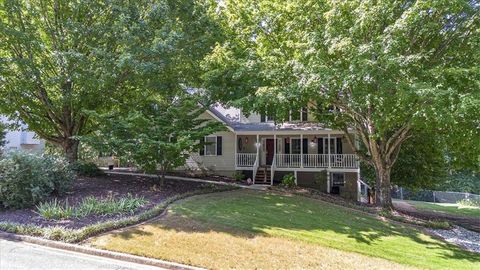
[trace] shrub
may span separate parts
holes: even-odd
[[[74,174],[71,171],[66,161],[50,157],[44,157],[23,152],[9,152],[0,162],[0,204],[8,208],[19,208],[31,206],[43,200],[54,192],[62,193],[69,188],[74,178]]]
[[[65,159],[52,156],[44,156],[44,163],[45,167],[44,170],[47,171],[52,182],[53,182],[54,188],[53,192],[57,195],[62,195],[70,189],[75,178],[75,173],[73,169],[72,170],[72,165],[68,163]]]
[[[91,162],[81,161],[77,161],[73,164],[73,168],[76,173],[80,176],[87,176],[89,177],[100,176],[104,174],[104,172],[100,169],[98,167],[95,163]]]
[[[241,172],[240,171],[236,171],[235,173],[234,171],[233,178],[237,181],[243,181],[245,179],[245,175]]]
[[[284,176],[282,180],[282,184],[286,187],[291,188],[296,186],[295,180],[295,176],[292,174],[288,174]]]
[[[463,199],[457,202],[457,203],[462,206],[471,207],[480,207],[480,200],[470,199]]]

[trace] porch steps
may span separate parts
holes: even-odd
[[[260,166],[257,171],[257,173],[255,179],[255,183],[270,183],[271,173],[271,168],[266,166]]]

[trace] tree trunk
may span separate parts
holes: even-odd
[[[388,210],[393,209],[391,194],[391,189],[390,176],[391,170],[383,167],[384,166],[375,166],[376,180],[375,197],[375,201],[376,205]]]
[[[70,163],[72,163],[78,160],[78,155],[79,141],[73,139],[67,138],[63,143],[62,147],[63,147],[64,152],[65,156]]]

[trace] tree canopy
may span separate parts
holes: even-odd
[[[142,100],[137,99],[122,110],[106,113],[101,115],[97,114],[92,115],[101,123],[98,130],[84,139],[96,148],[121,157],[147,172],[161,175],[162,183],[166,172],[180,166],[184,165],[186,160],[192,152],[198,151],[205,144],[200,143],[202,138],[215,132],[223,129],[223,125],[216,121],[212,121],[199,117],[207,109],[199,103],[200,97],[194,94],[184,93],[178,93],[174,96],[167,97],[154,94],[146,96]]]
[[[206,6],[192,0],[172,1],[165,0],[157,1],[142,0],[138,1],[119,0],[109,1],[79,1],[51,0],[43,1],[5,0],[0,3],[0,95],[2,99],[0,110],[11,118],[23,121],[42,138],[51,143],[62,147],[67,157],[72,161],[77,158],[78,141],[76,137],[91,133],[97,126],[84,111],[105,112],[143,88],[155,89],[166,92],[175,91],[198,76],[197,62],[210,48],[215,28],[206,15]]]
[[[304,0],[286,3],[282,1],[263,1],[225,0],[216,15],[228,35],[227,42],[218,45],[212,54],[204,62],[205,73],[204,79],[213,96],[231,103],[240,104],[246,111],[267,111],[280,117],[287,115],[293,104],[299,107],[313,101],[316,106],[318,120],[345,131],[351,127],[366,151],[357,153],[362,160],[374,169],[376,176],[376,202],[385,207],[391,207],[390,188],[390,175],[403,143],[413,136],[416,130],[442,133],[458,142],[458,137],[469,138],[464,143],[478,149],[480,109],[478,105],[480,76],[479,62],[480,40],[480,5],[475,1],[456,0],[452,1],[315,1]],[[471,160],[476,160],[478,167],[478,152],[468,150]],[[325,108],[330,105],[335,105],[336,109],[326,117]],[[449,134],[453,127],[463,135]],[[348,140],[352,147],[354,140]]]

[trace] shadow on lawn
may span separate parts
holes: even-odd
[[[382,222],[369,216],[346,209],[333,206],[317,200],[297,197],[290,197],[272,194],[268,194],[252,191],[244,191],[240,192],[225,192],[221,194],[206,195],[199,200],[191,200],[174,206],[169,215],[157,222],[146,225],[168,230],[190,233],[207,233],[211,232],[226,233],[237,237],[252,238],[259,235],[270,236],[269,230],[275,230],[277,234],[314,243],[319,243],[326,240],[315,235],[319,232],[332,232],[339,235],[344,235],[361,245],[373,245],[383,237],[396,236],[407,237],[417,243],[428,246],[428,248],[442,251],[436,255],[451,259],[466,260],[473,262],[480,262],[480,255],[462,250],[450,244],[440,241],[427,241],[422,239],[420,233],[408,227]],[[128,239],[153,234],[141,228],[128,230],[113,236]],[[288,236],[295,233],[295,237]]]

